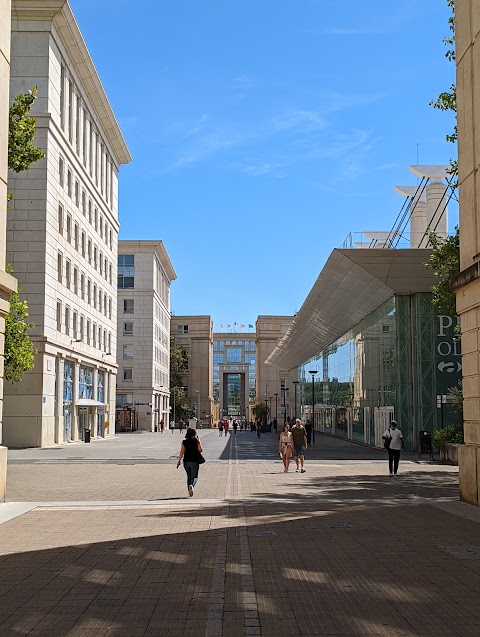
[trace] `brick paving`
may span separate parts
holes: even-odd
[[[32,502],[32,509],[0,524],[0,636],[68,637],[261,636],[294,635],[439,637],[480,636],[480,550],[480,510],[458,502],[458,476],[456,467],[402,460],[398,478],[388,478],[385,456],[344,442],[321,438],[306,463],[306,474],[285,473],[275,456],[277,440],[266,436],[258,443],[247,433],[220,442],[215,432],[202,434],[208,462],[202,466],[194,498],[187,498],[184,469],[176,469],[172,456],[178,440],[154,454],[151,448],[133,464],[121,464],[126,458],[120,440],[109,456],[108,442],[98,443],[97,462],[84,451],[56,450],[57,460],[32,450],[28,464],[20,451],[13,455],[8,474],[8,507],[17,502]],[[131,438],[128,442],[128,458],[137,455]],[[139,437],[137,445],[149,446],[152,439]]]

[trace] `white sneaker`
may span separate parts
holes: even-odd
[[[299,471],[298,467],[296,470],[297,474]]]
[[[188,487],[189,496],[192,497],[193,497],[193,487],[194,486],[190,485]]]

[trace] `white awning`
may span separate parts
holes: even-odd
[[[76,405],[82,407],[105,407],[105,403],[103,403],[99,401],[91,399],[82,398],[77,401]]]

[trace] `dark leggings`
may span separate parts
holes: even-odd
[[[199,464],[198,462],[186,461],[188,462],[184,462],[184,466],[187,476],[187,486],[195,486],[198,480]]]
[[[398,469],[400,454],[400,450],[396,450],[388,448],[389,466],[389,472],[392,473],[397,473]]]

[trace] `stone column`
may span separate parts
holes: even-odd
[[[65,361],[63,357],[57,354],[56,365],[57,382],[56,387],[56,403],[57,407],[55,415],[55,441],[58,445],[64,442],[64,433],[63,410],[64,375],[64,369]]]
[[[5,272],[6,238],[6,218],[8,166],[8,121],[9,99],[10,59],[11,18],[11,0],[4,0],[0,5],[0,444],[2,440],[3,401],[4,340],[5,324],[5,316],[9,310],[8,300],[11,293],[17,289],[17,281]],[[0,503],[5,500],[7,465],[7,448],[0,445]]]
[[[480,117],[480,94],[478,89],[480,82],[480,3],[476,0],[463,0],[456,3],[457,119],[458,131],[460,223],[460,273],[454,282],[454,288],[456,292],[457,312],[461,318],[465,444],[459,447],[460,496],[462,500],[479,505],[480,450],[480,386],[479,353],[480,314],[480,139],[478,128]]]
[[[77,442],[80,438],[79,433],[79,424],[78,409],[77,405],[79,397],[79,385],[80,365],[77,361],[74,364],[73,395],[72,406],[72,440]]]

